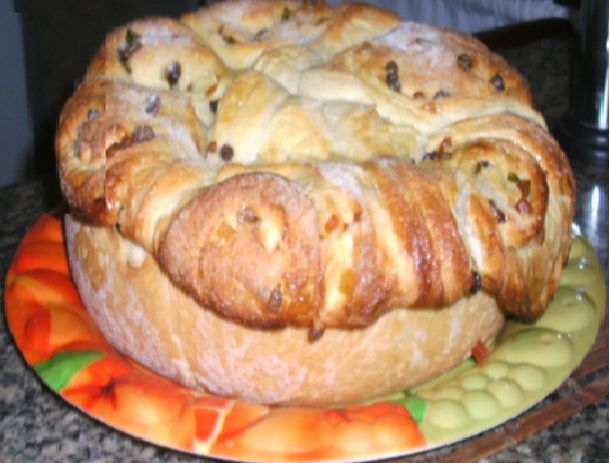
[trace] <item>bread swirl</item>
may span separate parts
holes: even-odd
[[[87,76],[63,109],[55,145],[62,188],[73,212],[93,224],[116,227],[120,234],[145,249],[174,283],[206,308],[240,324],[260,328],[303,327],[315,335],[327,328],[370,327],[382,314],[401,308],[441,308],[454,304],[480,290],[494,299],[505,313],[530,320],[540,314],[554,291],[571,242],[570,226],[574,211],[574,183],[568,161],[532,105],[531,93],[522,77],[475,39],[458,33],[400,21],[394,15],[363,5],[342,5],[334,9],[320,2],[250,2],[242,0],[218,4],[175,20],[160,17],[137,21],[111,32],[90,65]]]

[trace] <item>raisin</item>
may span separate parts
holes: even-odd
[[[140,34],[135,33],[131,28],[128,28],[126,32],[125,40],[126,40],[127,45],[129,45],[136,42],[140,40],[141,37]]]
[[[133,142],[138,143],[148,141],[154,138],[155,136],[153,128],[149,125],[140,125],[135,128],[132,133],[132,137],[131,138]]]
[[[423,160],[430,160],[434,161],[441,160],[449,160],[451,157],[451,153],[439,151],[430,151],[432,152],[425,153],[423,157]]]
[[[385,65],[385,69],[388,74],[397,74],[398,72],[398,66],[396,62],[397,61],[391,60]]]
[[[470,57],[467,53],[463,53],[457,56],[457,63],[461,70],[468,71],[472,68],[473,63],[471,58]]]
[[[506,222],[506,217],[503,211],[498,208],[494,201],[490,199],[489,202],[490,207],[493,213],[496,218],[497,222],[501,224]]]
[[[482,281],[481,277],[479,273],[475,271],[472,271],[472,283],[470,289],[470,294],[476,294],[482,287]]]
[[[392,90],[398,93],[400,92],[401,86],[400,82],[397,76],[391,75],[389,73],[386,77],[386,85]]]
[[[391,89],[396,92],[400,92],[401,84],[398,75],[398,66],[395,60],[391,60],[385,65],[386,75],[385,82],[387,86]]]
[[[228,35],[223,35],[222,37],[224,41],[227,45],[233,45],[237,43],[237,40],[232,36]]]
[[[157,115],[160,107],[160,99],[159,95],[155,94],[151,94],[146,98],[145,105],[145,110],[147,114],[156,115]]]
[[[209,109],[211,113],[216,114],[218,106],[218,101],[216,100],[211,100],[209,103]]]
[[[118,56],[119,61],[126,71],[126,72],[131,73],[131,68],[129,62],[130,57],[139,49],[141,48],[140,35],[134,32],[129,28],[128,28],[126,32],[125,40],[125,44],[121,45],[117,50]]]
[[[180,63],[176,61],[172,61],[167,67],[165,71],[165,77],[169,84],[170,88],[174,88],[178,82],[180,78],[182,71]]]
[[[231,160],[232,159],[234,155],[234,151],[231,145],[229,144],[223,144],[220,151],[220,156],[222,160],[227,162]]]
[[[501,92],[505,90],[505,82],[503,77],[497,73],[490,78],[490,82],[498,92]]]
[[[435,93],[433,97],[434,100],[442,98],[447,98],[451,96],[452,95],[448,92],[442,89],[441,89]]]

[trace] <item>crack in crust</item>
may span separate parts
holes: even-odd
[[[176,20],[159,17],[136,21],[112,31],[92,61],[86,78],[62,110],[55,146],[62,190],[73,212],[93,223],[112,226],[154,255],[171,280],[204,306],[245,325],[263,327],[306,326],[314,339],[328,327],[359,327],[371,325],[381,314],[399,307],[444,307],[480,289],[493,296],[505,312],[529,320],[541,314],[555,289],[571,242],[570,224],[574,213],[574,182],[568,161],[533,107],[529,88],[521,76],[479,42],[463,34],[400,21],[396,16],[365,5],[342,5],[334,9],[320,2],[238,0],[214,5]]]

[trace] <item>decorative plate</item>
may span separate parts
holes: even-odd
[[[560,287],[544,315],[532,325],[509,321],[491,346],[480,346],[471,359],[432,381],[407,391],[366,403],[333,408],[269,407],[211,395],[186,388],[159,376],[119,353],[107,343],[88,315],[71,280],[64,250],[61,219],[46,213],[37,222],[20,243],[5,280],[5,308],[8,325],[23,356],[47,385],[71,404],[93,417],[117,429],[152,443],[196,454],[245,461],[359,461],[400,456],[431,449],[475,435],[504,422],[530,408],[560,385],[584,358],[594,341],[604,314],[606,293],[603,276],[593,249],[582,237],[575,237],[568,264],[562,274]]]

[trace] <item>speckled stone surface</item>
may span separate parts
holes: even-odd
[[[34,372],[26,365],[8,333],[3,309],[0,313],[0,462],[141,462],[192,462],[206,460],[151,445],[107,427],[71,407],[40,382]],[[608,460],[608,400],[604,399],[587,407],[567,419],[511,445],[500,453],[479,460],[483,462],[595,462]],[[557,120],[568,110],[569,64],[570,39],[564,37],[557,37],[500,52],[530,81],[538,107],[550,122]],[[56,204],[55,187],[41,179],[0,189],[0,274],[5,274],[18,242],[40,214]],[[579,190],[576,221],[597,250],[608,283],[608,165],[597,167],[577,159],[572,160]],[[416,457],[418,461],[440,461],[445,456],[459,451],[460,443],[443,449]],[[565,388],[555,394],[568,394]],[[596,374],[609,375],[607,369]],[[539,406],[553,399],[553,395]],[[505,437],[511,443],[511,435]]]

